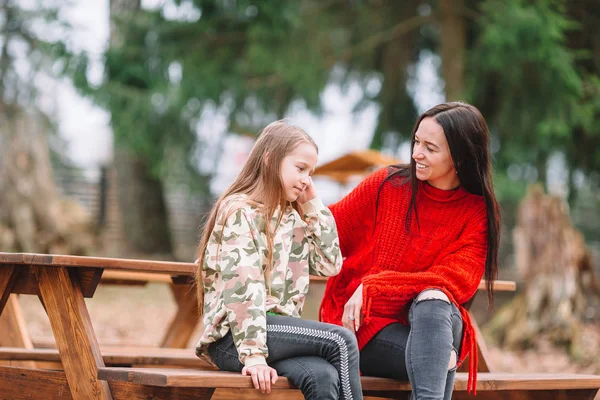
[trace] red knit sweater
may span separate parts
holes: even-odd
[[[407,324],[408,309],[413,299],[422,291],[429,288],[437,288],[443,291],[460,310],[464,327],[459,364],[470,354],[468,391],[475,392],[477,361],[475,335],[469,315],[462,305],[474,295],[484,272],[487,249],[487,218],[484,197],[471,194],[461,187],[455,190],[443,191],[420,181],[416,200],[419,228],[412,213],[410,233],[405,224],[411,196],[411,183],[401,184],[403,178],[395,177],[385,183],[380,193],[377,217],[375,213],[376,197],[379,186],[390,170],[384,168],[371,175],[342,200],[330,207],[336,221],[344,263],[340,274],[329,279],[321,306],[321,317],[323,321],[340,325],[344,306],[359,285],[363,284],[363,306],[364,322],[356,334],[360,350],[384,327],[395,322]]]

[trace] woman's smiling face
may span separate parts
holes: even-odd
[[[431,185],[439,189],[448,190],[456,188],[460,185],[460,181],[456,172],[454,164],[443,128],[437,122],[433,117],[426,117],[421,121],[415,134],[413,146],[412,157],[416,164],[416,177],[422,181],[426,181]]]

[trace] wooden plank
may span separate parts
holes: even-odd
[[[506,373],[493,372],[489,373],[478,373],[477,391],[496,390],[544,390],[567,389],[594,389],[598,390],[600,387],[600,376],[595,375],[577,374],[528,373],[522,373],[518,374]],[[455,386],[455,390],[466,390],[467,382],[465,374],[462,379],[458,379],[458,376],[462,374],[457,372],[457,380]]]
[[[38,278],[41,296],[45,305],[68,382],[75,400],[111,399],[110,391],[107,384],[97,379],[97,369],[104,366],[99,347],[78,281],[70,277],[66,268],[58,267],[53,268],[41,267],[35,270]]]
[[[100,281],[103,284],[132,285],[145,285],[149,282],[171,283],[171,276],[166,274],[137,272],[113,270],[105,270]]]
[[[107,348],[101,347],[101,352],[105,365],[167,365],[191,367],[199,368],[207,370],[215,370],[216,368],[205,357],[199,358],[195,355],[193,349],[144,348],[127,347],[123,348],[115,347],[111,347]],[[54,349],[41,349],[10,347],[0,347],[0,360],[26,360],[56,362],[60,362],[60,356],[58,350]]]
[[[172,284],[171,288],[178,307],[176,312],[169,326],[161,343],[161,347],[186,348],[189,341],[197,326],[199,319],[197,299],[195,288],[190,285],[180,285]]]
[[[88,298],[92,298],[103,274],[103,269],[99,268],[69,268],[70,274],[76,274],[81,287],[81,290],[84,297]]]
[[[113,258],[59,255],[17,253],[4,253],[0,252],[0,264],[30,265],[41,266],[63,266],[80,268],[82,267],[103,268],[117,270],[155,272],[164,273],[174,275],[181,275],[194,276],[197,266],[196,264],[190,263],[147,260],[125,259]]]
[[[1,315],[8,300],[15,284],[18,279],[18,273],[13,265],[4,265],[0,267],[0,315]]]
[[[214,399],[213,394],[215,389],[209,388],[164,388],[151,386],[147,386],[120,382],[111,382],[109,384],[114,400],[205,400]]]
[[[13,289],[13,293],[20,294],[39,295],[39,286],[37,278],[33,272],[32,267],[24,265],[19,266],[20,275]]]
[[[99,369],[99,377],[110,380],[165,387],[199,387],[252,388],[250,377],[235,373],[194,369],[134,368],[117,368],[108,367]],[[478,376],[477,391],[533,390],[593,389],[597,391],[600,387],[600,376],[579,374],[559,374],[537,373],[516,374],[506,373],[480,373]],[[410,391],[410,383],[390,379],[369,377],[361,377],[363,390],[372,391]],[[455,383],[455,391],[467,391],[468,373],[457,373]],[[280,378],[275,387],[282,389],[294,387],[284,378]]]
[[[0,399],[21,400],[43,399],[46,400],[73,400],[64,372],[10,367],[0,367]]]
[[[12,294],[10,297],[0,318],[0,351],[7,347],[17,347],[23,350],[28,350],[33,349],[33,345],[29,336],[19,303],[18,298],[16,294]],[[0,361],[0,365],[6,365],[18,367],[35,368],[36,364],[31,361],[17,361],[9,360],[7,361]]]
[[[220,371],[209,371],[189,368],[183,369],[145,368],[126,368],[106,367],[99,369],[98,374],[99,379],[122,382],[127,382],[145,385],[165,387],[169,386],[174,387],[205,387],[214,388],[218,387],[237,388],[253,388],[252,382],[250,377],[235,373]],[[281,377],[273,387],[286,389],[293,388],[286,378]]]
[[[595,389],[567,389],[563,390],[522,390],[477,392],[476,399],[495,400],[594,400],[595,393]],[[465,392],[454,392],[452,396],[452,400],[474,400],[473,396]]]

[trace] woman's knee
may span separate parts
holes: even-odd
[[[446,294],[442,291],[438,289],[426,289],[420,293],[416,296],[415,301],[417,303],[424,301],[431,300],[440,300],[450,304],[450,300]]]
[[[446,294],[440,290],[432,289],[428,289],[416,296],[410,308],[410,311],[413,316],[425,316],[429,319],[436,318],[447,319],[452,313],[452,304]]]

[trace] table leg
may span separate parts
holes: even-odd
[[[17,274],[13,265],[2,265],[0,268],[0,315],[1,315],[7,303],[13,288],[13,287],[17,280]]]
[[[197,306],[197,298],[195,288],[187,284],[171,284],[171,288],[177,305],[177,311],[166,332],[160,347],[182,348],[186,348],[192,335],[196,328],[199,318]]]
[[[79,282],[74,273],[71,277],[66,267],[39,267],[35,269],[39,284],[40,294],[47,312],[69,386],[74,400],[89,400],[94,399],[113,400],[107,383],[97,378],[97,369],[105,366],[84,299]]]
[[[7,347],[18,347],[32,349],[33,347],[22,313],[19,303],[18,298],[16,294],[12,294],[10,297],[0,318],[0,346]],[[36,363],[32,361],[0,361],[0,365],[19,366],[19,367],[36,368]]]

